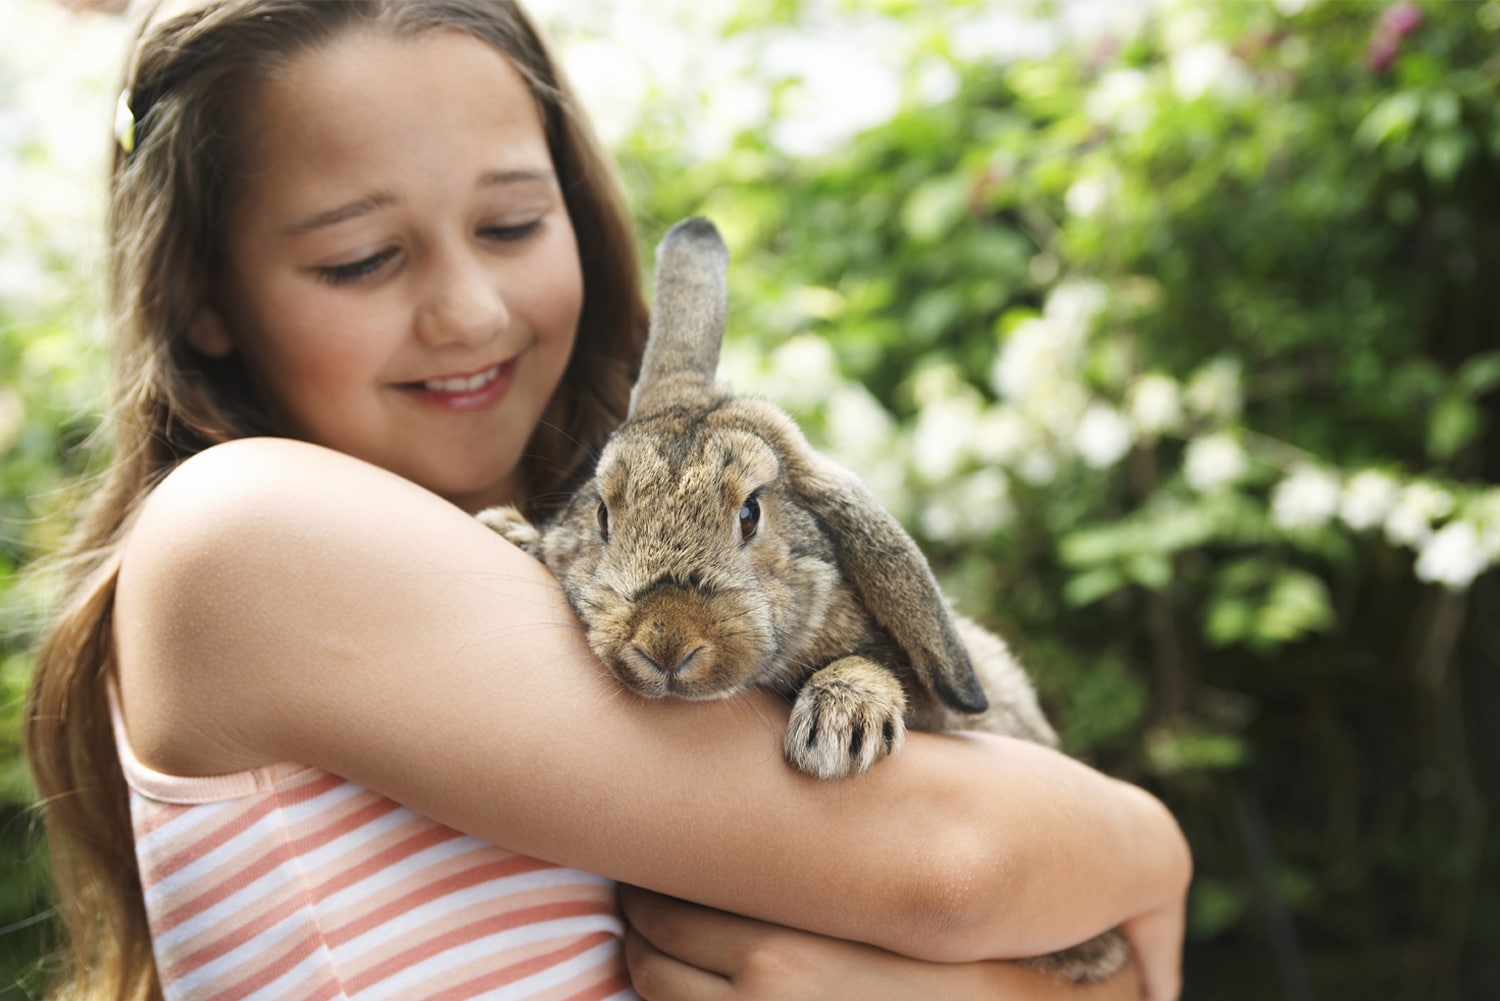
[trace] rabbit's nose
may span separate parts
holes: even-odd
[[[679,676],[703,650],[704,646],[700,643],[684,653],[660,650],[651,651],[638,642],[632,645],[640,657],[662,674],[668,676]],[[669,662],[671,666],[665,666]]]

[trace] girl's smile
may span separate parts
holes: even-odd
[[[238,358],[276,430],[353,454],[416,481],[469,510],[515,499],[515,474],[524,449],[562,377],[574,344],[584,294],[577,245],[535,101],[516,68],[493,48],[457,31],[436,31],[407,40],[372,31],[348,34],[291,61],[243,100],[246,145],[230,210],[223,273],[188,336],[199,352]]]
[[[510,360],[472,373],[433,377],[414,382],[397,384],[396,388],[408,393],[422,405],[463,413],[483,410],[496,405],[504,398],[516,371],[516,361]]]

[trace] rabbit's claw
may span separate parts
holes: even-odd
[[[784,747],[787,761],[800,771],[821,779],[848,777],[864,772],[875,760],[898,750],[904,741],[906,697],[898,680],[887,668],[858,655],[841,658],[813,674],[803,686],[792,709]]]
[[[516,508],[508,506],[486,508],[477,515],[479,521],[517,547],[534,556],[539,555],[540,534],[537,528]]]

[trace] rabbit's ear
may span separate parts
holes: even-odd
[[[988,709],[988,699],[975,673],[953,617],[924,555],[899,523],[858,478],[805,446],[792,450],[795,459],[786,466],[797,500],[820,520],[835,543],[842,570],[859,593],[866,608],[881,628],[905,651],[921,681],[951,709],[972,715]]]
[[[727,249],[714,224],[703,218],[689,218],[673,226],[658,245],[654,295],[648,339],[639,376],[631,396],[629,417],[651,408],[669,383],[680,385],[683,381],[713,386],[727,314]]]

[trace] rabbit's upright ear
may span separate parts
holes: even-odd
[[[975,715],[988,709],[988,698],[976,675],[952,614],[924,555],[897,520],[884,507],[862,481],[806,446],[794,449],[787,470],[799,502],[818,517],[834,541],[842,570],[859,593],[868,612],[906,653],[918,677],[948,708]]]
[[[632,418],[655,406],[669,387],[679,387],[684,383],[713,386],[726,321],[728,251],[714,224],[705,218],[689,218],[673,226],[658,245],[655,286],[648,339],[640,375],[632,392],[629,414]]]

